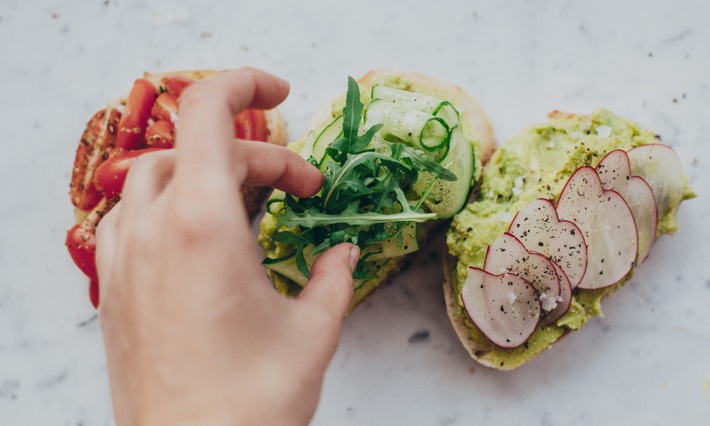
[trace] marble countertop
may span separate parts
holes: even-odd
[[[74,151],[87,119],[107,102],[127,92],[133,80],[144,71],[258,66],[292,81],[292,94],[281,108],[293,139],[302,133],[312,112],[345,89],[347,75],[358,76],[373,68],[418,71],[456,83],[477,97],[492,119],[498,140],[502,142],[555,109],[584,113],[601,105],[656,131],[678,153],[698,197],[680,207],[680,230],[672,237],[664,236],[631,282],[603,305],[605,313],[522,368],[504,374],[481,366],[467,356],[448,323],[441,293],[443,235],[414,258],[409,269],[367,299],[345,322],[341,344],[328,372],[314,425],[432,425],[707,424],[710,414],[710,227],[706,221],[710,206],[710,25],[710,3],[702,1],[489,2],[485,1],[393,2],[362,0],[355,2],[307,1],[224,2],[111,0],[88,2],[57,2],[5,0],[0,3],[0,130],[2,149],[0,156],[0,423],[11,425],[113,425],[102,340],[96,315],[88,302],[85,279],[72,263],[62,243],[73,218],[67,192]]]

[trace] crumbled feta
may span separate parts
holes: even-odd
[[[508,303],[512,305],[517,299],[517,297],[513,291],[511,291],[507,293],[507,299]]]
[[[514,181],[514,186],[512,189],[512,191],[515,196],[519,196],[523,191],[523,187],[524,181],[523,177],[516,177]]]
[[[600,125],[602,126],[597,127],[597,135],[602,138],[607,138],[611,135],[612,131],[610,127],[605,125]]]
[[[546,311],[551,311],[556,307],[558,302],[554,299],[556,298],[549,297],[546,293],[542,293],[539,298],[541,302],[542,308]]]
[[[509,223],[513,220],[513,216],[512,214],[508,212],[502,211],[503,212],[499,212],[497,216],[500,223],[501,222],[505,223]]]

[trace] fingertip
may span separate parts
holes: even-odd
[[[353,282],[353,272],[357,264],[360,252],[358,247],[348,243],[341,243],[329,249],[318,257],[311,270],[311,279],[299,296],[299,299],[309,301],[332,315],[333,318],[340,320],[344,317],[352,300],[354,293]]]
[[[322,188],[324,181],[324,175],[318,168],[306,161],[297,153],[285,147],[268,144],[255,143],[247,141],[241,141],[233,147],[233,161],[237,163],[246,164],[246,168],[241,169],[244,173],[241,183],[254,186],[271,186],[300,198],[305,198],[315,195]]]
[[[278,81],[279,86],[281,91],[284,95],[284,99],[290,92],[290,82],[279,77],[275,77]]]
[[[305,169],[304,177],[305,177],[303,184],[294,189],[300,193],[297,194],[293,194],[299,197],[310,197],[318,193],[324,184],[325,176],[318,168],[309,162],[305,162],[304,170]]]
[[[252,108],[265,109],[274,108],[284,101],[290,92],[290,84],[288,81],[262,70],[249,67],[247,68],[242,68],[232,71],[235,74],[242,77],[248,75],[252,82],[254,90],[251,101],[248,106]]]

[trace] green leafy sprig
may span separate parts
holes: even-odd
[[[428,193],[422,194],[411,206],[406,194],[423,170],[438,179],[456,180],[456,176],[419,150],[399,142],[382,142],[391,150],[391,155],[382,154],[369,147],[377,132],[382,128],[382,124],[376,124],[361,132],[362,113],[364,106],[360,99],[359,84],[349,76],[345,106],[343,112],[343,134],[326,148],[325,182],[319,194],[310,198],[299,199],[286,194],[281,208],[275,212],[277,219],[276,229],[272,236],[273,241],[293,245],[296,267],[305,277],[309,277],[307,257],[316,255],[342,242],[357,244],[362,248],[398,236],[409,222],[422,222],[436,218],[435,214],[422,211],[421,206]],[[366,254],[360,261],[354,275],[356,279],[370,278],[370,274],[365,270]],[[273,263],[281,259],[267,259],[265,263]],[[321,160],[310,158],[315,165]]]

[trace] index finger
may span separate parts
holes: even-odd
[[[229,144],[234,141],[233,116],[247,107],[267,109],[275,107],[285,99],[289,90],[289,83],[265,72],[250,68],[242,68],[236,70],[224,72],[188,87],[181,96],[179,109],[180,113],[176,140],[177,152],[177,165],[175,178],[185,183],[199,184],[200,178],[212,172],[223,173],[231,168]]]

